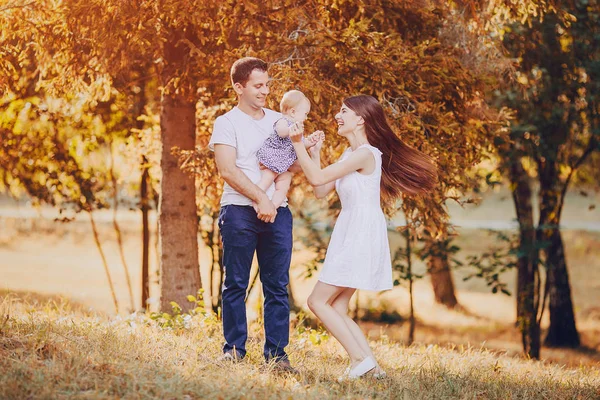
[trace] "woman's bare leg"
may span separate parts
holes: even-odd
[[[322,282],[318,281],[308,299],[308,306],[322,322],[327,330],[337,339],[347,352],[351,360],[352,368],[369,356],[369,353],[364,351],[362,347],[350,330],[343,317],[333,308],[331,304],[346,288],[326,284]]]
[[[348,316],[349,302],[356,289],[351,288],[347,288],[339,294],[333,301],[332,306],[335,311],[341,316],[354,337],[361,347],[362,351],[370,356],[371,356],[376,363],[375,373],[379,374],[383,373],[383,369],[379,365],[362,330],[354,320]]]

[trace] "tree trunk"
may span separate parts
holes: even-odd
[[[140,209],[142,213],[142,257],[141,298],[141,308],[145,310],[148,306],[147,302],[150,296],[149,289],[149,256],[150,242],[149,219],[150,202],[149,189],[151,186],[149,173],[150,165],[146,155],[141,155],[140,166],[142,172],[140,182]],[[137,87],[139,91],[133,91],[136,100],[134,104],[133,112],[136,117],[135,126],[138,131],[141,131],[144,127],[145,122],[138,117],[144,115],[145,109],[147,102],[146,91],[146,85],[144,79],[140,79]],[[143,76],[143,71],[138,71],[138,76]]]
[[[456,307],[458,303],[455,293],[455,288],[449,264],[448,252],[447,251],[448,242],[444,240],[440,241],[428,235],[425,239],[425,246],[424,251],[427,256],[427,270],[430,276],[431,282],[435,297],[436,303],[442,304],[451,309]]]
[[[579,347],[580,340],[576,325],[571,295],[571,291],[562,238],[559,228],[555,228],[546,233],[550,238],[550,244],[545,250],[546,258],[549,295],[550,325],[544,343],[547,347]]]
[[[217,290],[216,292],[215,288],[214,280],[215,278],[215,266],[217,261],[216,259],[217,255],[215,253],[215,239],[218,222],[218,219],[213,218],[212,229],[209,231],[203,232],[203,238],[205,241],[205,246],[209,248],[211,256],[210,258],[210,262],[209,279],[208,279],[211,296],[211,307],[216,314],[215,302]]]
[[[406,250],[407,272],[409,279],[409,302],[410,306],[409,325],[409,332],[407,342],[408,347],[414,343],[416,323],[415,315],[414,310],[414,291],[413,293],[414,285],[413,286],[414,281],[412,273],[412,240],[411,233],[408,227],[405,232],[406,246]]]
[[[535,237],[533,217],[532,198],[532,192],[527,173],[523,168],[520,160],[512,160],[509,171],[512,191],[512,195],[520,231],[519,246],[519,251],[517,263],[517,286],[516,290],[517,296],[517,324],[519,324],[524,315],[523,305],[523,301],[522,297],[527,295],[525,288],[528,283],[533,281],[532,277],[528,276],[528,268],[530,261],[531,252]]]
[[[114,169],[114,163],[113,142],[111,139],[110,144],[110,175],[113,188],[113,227],[115,231],[121,262],[124,269],[130,301],[130,313],[135,311],[135,303],[129,270],[129,268],[125,256],[122,234],[120,227],[117,221],[117,215],[119,202],[118,193],[118,184]]]
[[[104,252],[102,248],[98,232],[93,215],[91,210],[87,210],[90,220],[95,243],[99,251],[104,268],[107,278],[112,298],[114,303],[115,309],[116,314],[119,314],[119,308],[116,293],[108,265]]]
[[[171,311],[170,301],[175,301],[185,312],[196,305],[187,302],[186,295],[195,295],[201,286],[198,256],[198,221],[195,197],[195,186],[193,177],[181,171],[176,157],[171,154],[172,149],[176,146],[183,150],[192,150],[195,146],[195,103],[180,95],[172,93],[163,94],[161,102],[161,134],[162,142],[161,165],[162,174],[159,210],[159,220],[161,300],[161,311]]]
[[[217,248],[217,252],[219,256],[219,260],[218,264],[220,273],[219,274],[219,281],[217,289],[217,302],[216,306],[217,314],[219,314],[222,306],[222,291],[224,280],[223,254],[222,242],[219,234],[219,239]]]
[[[550,160],[545,160],[538,163],[540,186],[540,217],[537,235],[538,243],[544,243],[543,252],[545,256],[549,295],[550,324],[544,344],[553,347],[577,347],[581,344],[576,326],[570,285],[563,244],[559,226],[562,205],[561,198],[562,189],[558,169],[556,163]]]
[[[538,319],[540,292],[538,264],[539,252],[535,245],[535,231],[533,221],[532,192],[527,173],[523,168],[520,160],[512,160],[509,171],[515,208],[519,225],[519,250],[517,263],[518,269],[517,292],[517,324],[520,328],[524,353],[535,360],[540,358],[540,329]]]
[[[427,261],[427,272],[429,273],[436,302],[442,304],[451,309],[455,308],[458,304],[455,292],[455,287],[450,269],[448,249],[449,244],[449,240],[439,240],[435,238],[434,233],[438,228],[434,226],[426,226],[425,232],[423,253]]]
[[[449,266],[447,255],[439,255],[437,256],[430,256],[428,260],[428,268],[435,297],[436,302],[444,305],[449,308],[453,308],[457,306],[458,302],[455,295],[455,290],[453,280]]]
[[[140,190],[140,196],[142,216],[142,279],[141,284],[142,288],[141,293],[141,305],[142,309],[147,309],[147,302],[149,298],[149,250],[150,242],[149,219],[149,200],[148,196],[149,168],[148,161],[145,156],[142,156],[142,172]]]
[[[218,212],[213,215],[213,224],[212,231],[207,233],[208,237],[206,242],[208,247],[211,249],[211,257],[212,259],[210,272],[211,302],[212,310],[216,315],[220,315],[221,299],[221,295],[223,280],[222,253],[222,246],[218,223]],[[217,284],[214,283],[215,277],[218,272],[218,279],[219,277]]]

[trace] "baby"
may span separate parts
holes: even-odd
[[[303,93],[297,90],[291,90],[284,94],[280,103],[280,109],[283,117],[276,121],[274,125],[274,132],[264,142],[257,154],[261,167],[262,176],[258,186],[265,191],[275,182],[275,190],[272,201],[276,209],[284,202],[291,183],[292,173],[287,169],[298,159],[289,136],[291,126],[295,124],[302,124],[306,119],[311,107],[310,101]],[[315,145],[319,140],[323,140],[324,136],[323,132],[317,131],[306,138],[304,142],[307,149]]]

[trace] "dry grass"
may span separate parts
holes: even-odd
[[[294,328],[288,349],[292,362],[301,372],[300,376],[280,376],[264,365],[262,359],[262,338],[260,325],[252,325],[247,358],[244,362],[234,365],[216,363],[222,340],[219,324],[211,317],[194,316],[187,328],[176,330],[162,329],[145,315],[138,314],[127,317],[110,317],[90,312],[83,307],[52,298],[3,292],[0,297],[0,397],[4,399],[43,398],[165,398],[278,399],[282,398],[339,399],[379,398],[422,399],[441,398],[464,399],[591,399],[600,398],[600,371],[586,366],[572,369],[495,354],[484,349],[462,346],[443,348],[416,344],[410,347],[392,343],[384,337],[373,344],[380,361],[390,375],[388,379],[377,381],[369,378],[347,383],[338,383],[336,379],[347,365],[340,348],[333,340]]]
[[[73,302],[80,302],[79,311],[93,309],[112,314],[114,312],[102,265],[90,233],[88,221],[64,224],[38,219],[16,220],[0,218],[0,288],[51,295],[61,294],[72,299],[70,307],[75,307]],[[428,278],[417,281],[415,288],[415,308],[419,322],[416,331],[416,340],[421,343],[450,347],[459,346],[482,348],[519,358],[522,351],[519,332],[514,328],[515,314],[515,299],[501,294],[493,295],[480,279],[464,282],[459,278],[468,271],[458,270],[453,273],[456,279],[458,300],[469,313],[451,311],[435,303]],[[578,326],[584,348],[575,350],[542,348],[541,355],[545,362],[574,367],[582,365],[600,367],[600,310],[598,306],[600,283],[600,259],[597,255],[600,247],[600,232],[565,231],[564,235]],[[397,312],[404,316],[408,315],[409,306],[408,293],[403,286],[381,294],[360,291],[360,312]],[[122,311],[130,303],[114,234],[110,224],[98,224]],[[136,301],[140,296],[140,254],[139,225],[122,221],[126,256],[132,273]],[[305,280],[303,263],[313,255],[297,250],[293,258],[294,266],[291,272],[291,278],[297,303],[303,305],[314,284],[315,277]],[[462,229],[457,241],[465,254],[475,254],[498,243],[493,236],[481,230]],[[391,342],[403,343],[407,337],[407,327],[400,322],[388,325],[384,323],[364,323],[363,327],[374,341],[386,336]],[[151,296],[158,298],[158,290],[155,261],[156,256],[153,250],[150,259],[153,266]],[[252,293],[248,314],[251,319],[257,316],[258,289]],[[207,277],[206,249],[203,249],[201,264],[204,284]],[[501,278],[513,289],[515,275],[512,271]],[[36,301],[34,296],[28,295],[28,302]],[[417,262],[416,268],[423,268],[422,263]]]
[[[578,326],[585,348],[574,350],[542,348],[543,363],[522,360],[519,333],[514,327],[515,312],[514,297],[492,295],[481,279],[462,282],[461,277],[469,271],[455,270],[458,298],[468,313],[454,312],[435,304],[428,279],[417,281],[415,297],[418,324],[416,335],[417,344],[407,348],[402,345],[407,336],[407,327],[401,324],[363,323],[383,364],[390,371],[391,378],[381,383],[370,379],[341,385],[335,381],[346,365],[341,348],[332,340],[316,345],[309,334],[293,330],[289,351],[293,362],[303,372],[299,378],[277,376],[264,368],[262,357],[262,334],[260,324],[253,324],[249,342],[249,356],[246,362],[233,366],[215,364],[222,341],[219,323],[195,318],[190,328],[177,331],[163,330],[143,315],[115,317],[103,270],[86,221],[60,225],[49,220],[0,218],[0,314],[0,335],[0,398],[271,398],[573,398],[600,398],[600,309],[598,305],[600,282],[600,233],[565,230],[564,235]],[[405,316],[408,312],[408,293],[403,287],[379,295],[360,291],[360,310],[365,311],[396,311]],[[139,216],[130,213],[122,220],[126,257],[132,269],[136,302],[139,298],[140,257]],[[100,224],[100,232],[122,308],[130,302],[111,224]],[[498,243],[494,236],[479,229],[462,228],[456,242],[462,249],[459,258],[478,253]],[[304,280],[302,263],[312,255],[297,250],[294,254],[292,282],[298,303],[303,305],[315,279]],[[505,201],[480,209],[470,210],[463,217],[484,219],[499,216],[506,206]],[[573,207],[574,217],[599,222],[598,211],[577,211],[586,207]],[[152,247],[152,297],[157,297],[155,254]],[[200,256],[204,283],[207,278],[205,248]],[[502,278],[513,288],[515,275],[512,270]],[[252,319],[256,314],[254,298],[248,312]],[[66,302],[54,294],[62,294],[75,300]],[[10,288],[12,295],[1,291]]]

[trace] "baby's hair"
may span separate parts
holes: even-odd
[[[280,109],[281,113],[288,113],[290,109],[298,106],[302,101],[306,101],[310,104],[309,100],[301,91],[295,90],[290,90],[284,94],[280,103]]]

